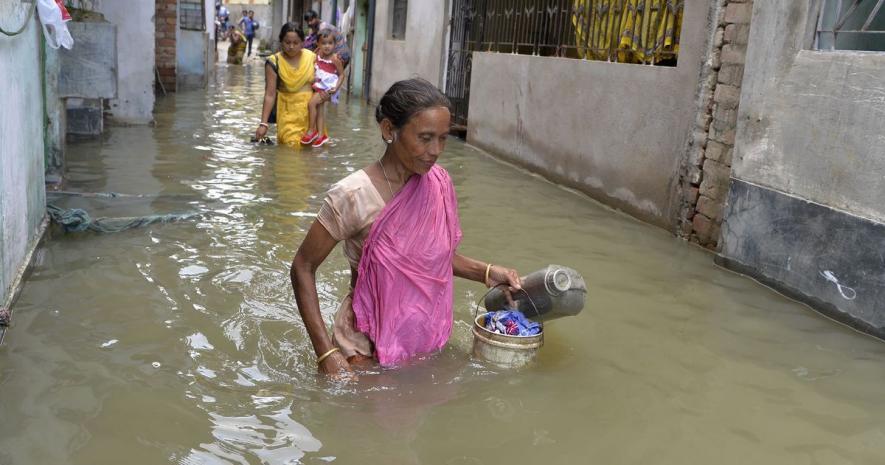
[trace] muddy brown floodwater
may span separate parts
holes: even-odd
[[[54,233],[36,254],[36,266],[14,308],[13,325],[0,352],[0,465],[127,463],[132,464],[538,464],[885,464],[885,345],[831,322],[749,280],[714,267],[709,254],[581,196],[506,165],[454,139],[439,162],[451,172],[459,197],[465,254],[530,272],[553,262],[573,267],[585,276],[589,289],[586,308],[579,316],[550,322],[537,364],[517,371],[495,369],[469,359],[471,309],[484,290],[480,284],[457,281],[452,340],[442,352],[402,370],[364,374],[356,384],[338,386],[316,377],[314,354],[294,305],[287,268],[330,183],[373,161],[383,149],[369,108],[353,101],[330,112],[335,145],[319,150],[251,146],[247,141],[255,126],[263,83],[260,65],[221,67],[206,91],[184,92],[159,101],[155,127],[113,127],[102,140],[74,142],[68,146],[69,191],[142,194],[147,197],[58,199],[60,206],[88,208],[93,215],[120,216],[195,211],[201,219],[106,235]],[[328,319],[349,283],[348,263],[337,249],[319,271],[320,301]]]

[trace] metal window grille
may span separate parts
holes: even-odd
[[[179,0],[179,19],[180,29],[187,30],[194,30],[201,31],[205,30],[205,5],[203,0]]]
[[[455,126],[466,127],[473,51],[509,53],[667,66],[675,66],[678,58],[684,4],[684,0],[453,0],[451,16],[450,42],[446,68],[446,94],[453,103]]]
[[[679,42],[684,4],[684,0],[461,0],[455,2],[463,11],[453,11],[453,17],[461,17],[468,25],[465,46],[471,50],[599,60],[603,61],[674,65],[678,56]]]
[[[820,50],[852,50],[885,51],[885,11],[883,7],[885,0],[824,0],[818,20],[817,33],[815,37],[814,48]]]
[[[393,0],[392,7],[392,12],[391,31],[390,38],[398,40],[404,40],[405,38],[407,18],[407,10],[408,0]]]

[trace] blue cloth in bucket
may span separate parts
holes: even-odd
[[[489,312],[486,317],[485,328],[495,333],[513,336],[533,336],[541,333],[541,329],[540,323],[532,321],[525,317],[521,311],[510,309],[500,310],[502,311]]]

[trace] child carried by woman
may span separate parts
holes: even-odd
[[[330,140],[326,134],[325,121],[325,111],[326,97],[331,95],[331,102],[338,104],[338,97],[337,93],[343,83],[344,64],[335,52],[334,30],[324,29],[318,35],[318,44],[315,68],[315,80],[312,86],[314,94],[308,104],[310,125],[306,134],[301,139],[302,144],[320,147]]]

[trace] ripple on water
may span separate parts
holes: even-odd
[[[584,275],[590,288],[587,307],[579,317],[549,323],[538,364],[516,372],[497,369],[471,359],[471,311],[483,286],[456,282],[453,334],[445,351],[398,370],[364,368],[355,384],[338,384],[316,376],[316,357],[294,303],[287,269],[330,184],[376,159],[383,149],[369,107],[346,103],[329,111],[335,145],[318,150],[249,144],[264,85],[259,67],[219,67],[207,93],[185,92],[158,100],[155,128],[111,128],[109,138],[68,145],[69,189],[145,194],[140,203],[96,202],[85,207],[154,213],[196,210],[203,214],[198,221],[156,226],[115,235],[51,236],[16,306],[16,324],[0,351],[1,410],[0,461],[14,463],[107,463],[125,458],[131,464],[177,463],[442,463],[446,464],[701,463],[884,463],[881,393],[883,346],[853,334],[744,279],[715,268],[709,256],[661,232],[494,160],[453,139],[440,162],[449,169],[459,195],[464,254],[529,272],[552,262],[572,266]],[[350,284],[349,265],[338,248],[317,270],[318,303],[327,325]]]

